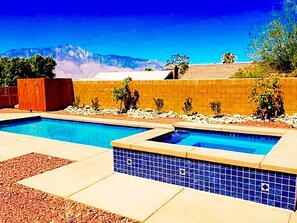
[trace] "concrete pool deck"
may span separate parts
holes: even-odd
[[[273,222],[278,223],[293,223],[297,222],[297,214],[291,211],[259,204],[234,198],[199,191],[141,178],[134,177],[113,172],[113,163],[111,150],[41,138],[10,133],[0,132],[0,161],[6,160],[33,152],[74,160],[77,162],[38,175],[21,181],[19,183],[36,189],[79,202],[111,212],[125,216],[144,222],[156,223],[189,222],[224,222],[229,223],[242,222],[269,223]],[[61,116],[54,118],[62,118],[83,121],[92,121],[93,118]],[[16,118],[16,114],[0,114],[0,120],[8,120]],[[105,123],[119,123],[132,125],[134,122],[127,122],[104,119]],[[17,114],[17,118],[35,116],[40,114]],[[172,129],[172,126],[168,125],[162,126],[158,124],[158,128]],[[142,123],[137,123],[140,127]],[[152,128],[153,124],[149,123]]]

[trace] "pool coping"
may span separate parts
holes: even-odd
[[[94,123],[105,124],[116,125],[134,127],[150,128],[151,129],[155,128],[166,129],[174,129],[174,127],[170,124],[164,124],[147,122],[139,121],[118,120],[114,119],[95,118],[93,117],[75,116],[67,115],[59,115],[55,114],[41,113],[39,116],[43,118],[59,119],[73,121],[85,122]]]
[[[33,114],[23,117],[19,117],[7,118],[3,120],[0,120],[0,123],[5,123],[15,121],[31,119],[38,118],[45,118],[61,120],[73,121],[91,123],[105,124],[122,126],[135,127],[147,128],[151,129],[155,128],[164,129],[172,129],[173,131],[174,127],[170,124],[164,124],[148,122],[138,121],[119,120],[111,119],[98,118],[90,117],[77,116],[65,115],[52,114],[42,113],[31,113]]]
[[[259,135],[278,136],[282,138],[279,141],[267,155],[260,155],[243,153],[205,148],[203,149],[191,146],[176,145],[159,142],[147,141],[150,139],[157,136],[157,133],[160,133],[159,136],[170,132],[170,130],[155,129],[147,132],[141,133],[141,138],[133,137],[129,137],[118,140],[112,141],[112,146],[120,148],[146,152],[179,157],[220,163],[225,164],[255,168],[265,170],[275,171],[288,173],[297,174],[297,144],[293,142],[297,135],[297,131],[293,130],[268,128],[253,127],[233,126],[225,125],[207,124],[183,122],[178,122],[173,125],[174,127],[195,129],[202,130],[212,130],[226,132],[246,133]]]

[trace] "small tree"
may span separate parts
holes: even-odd
[[[188,97],[189,98],[186,98],[184,103],[184,107],[182,107],[183,110],[186,115],[190,115],[189,114],[193,107],[192,106],[192,98]]]
[[[132,95],[132,91],[130,89],[129,85],[132,80],[132,78],[130,77],[123,79],[121,87],[118,88],[114,87],[113,94],[114,99],[116,102],[120,101],[120,113],[121,113],[125,112],[131,108],[133,109],[137,109],[137,105],[139,102],[140,95],[139,94],[138,90],[134,90]],[[122,104],[124,103],[125,108],[123,110],[122,108]]]
[[[190,60],[189,56],[177,54],[176,55],[172,55],[171,60],[167,60],[165,66],[170,69],[173,67],[171,66],[178,66],[181,75],[182,74],[183,74],[188,70],[189,66]]]
[[[222,60],[224,64],[227,63],[234,63],[234,62],[237,57],[233,54],[230,52],[225,53],[222,57]]]
[[[284,106],[283,97],[283,93],[280,89],[281,86],[279,82],[279,78],[280,77],[276,76],[274,77],[269,79],[265,79],[261,78],[257,80],[251,90],[250,101],[255,103],[256,109],[255,114],[263,119],[270,119],[274,117],[277,117],[285,113]]]
[[[156,99],[154,99],[154,100],[156,107],[157,113],[160,114],[162,109],[164,106],[164,100],[160,98]]]

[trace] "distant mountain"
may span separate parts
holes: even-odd
[[[23,57],[27,58],[39,54],[44,57],[49,56],[53,57],[57,63],[56,70],[55,68],[56,77],[66,77],[75,79],[80,78],[90,78],[94,76],[99,72],[116,71],[143,70],[147,67],[151,67],[155,70],[160,70],[164,67],[164,63],[160,61],[154,60],[149,60],[138,58],[133,58],[128,56],[108,55],[94,54],[81,48],[70,45],[63,46],[46,48],[34,48],[14,49],[6,52],[0,55],[0,57],[6,56],[10,58],[17,57]]]

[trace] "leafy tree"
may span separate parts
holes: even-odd
[[[225,53],[222,57],[222,60],[224,64],[227,63],[234,63],[235,59],[237,58],[233,53],[229,52]]]
[[[154,70],[150,67],[148,67],[144,69],[146,70],[144,71],[152,71]]]
[[[56,65],[56,63],[52,57],[48,57],[44,58],[40,55],[36,55],[28,59],[17,57],[10,59],[8,57],[4,57],[0,59],[0,86],[11,86],[16,85],[17,78],[35,78],[39,77],[52,78],[56,75],[53,72]]]
[[[9,86],[10,79],[9,74],[9,65],[10,61],[8,57],[2,57],[0,60],[0,86]]]
[[[53,72],[54,69],[56,65],[56,63],[53,59],[52,57],[48,57],[44,58],[40,55],[38,54],[32,57],[28,60],[30,64],[31,68],[31,75],[34,77],[40,77],[51,78],[55,77],[55,74]]]
[[[276,11],[272,14],[273,18],[269,23],[262,26],[255,30],[254,35],[254,39],[250,47],[251,51],[248,55],[255,61],[261,61],[267,64],[273,68],[280,72],[291,72],[297,68],[297,5],[295,0],[288,1],[283,1],[283,5],[281,11]]]
[[[170,69],[171,69],[172,66],[178,66],[181,75],[182,74],[183,74],[188,70],[189,66],[190,59],[189,56],[177,54],[176,55],[172,55],[171,60],[167,60],[165,66]]]

